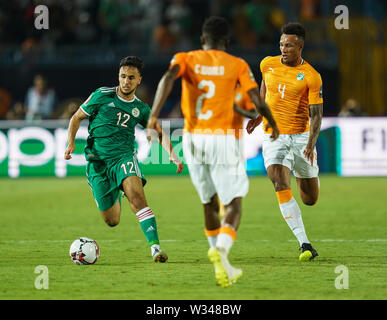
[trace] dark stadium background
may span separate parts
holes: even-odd
[[[367,115],[378,116],[386,114],[386,106],[380,104],[385,101],[386,83],[386,2],[378,0],[337,1],[331,0],[267,1],[195,0],[187,1],[177,0],[137,1],[101,0],[36,1],[21,0],[14,1],[1,0],[0,8],[0,87],[8,92],[11,98],[10,105],[2,106],[1,119],[6,117],[5,108],[10,109],[18,102],[24,102],[26,93],[37,73],[44,74],[57,95],[57,107],[68,99],[77,98],[84,99],[99,86],[114,86],[117,82],[117,66],[120,59],[127,55],[137,55],[145,60],[146,66],[142,87],[138,95],[151,104],[157,83],[175,52],[200,48],[200,27],[205,18],[212,14],[222,15],[228,18],[233,28],[230,52],[243,58],[249,63],[259,83],[261,79],[259,69],[259,61],[267,55],[279,54],[278,42],[281,25],[288,21],[301,21],[308,31],[304,56],[321,74],[324,82],[324,116],[337,116],[343,103],[349,98],[357,98]],[[350,30],[334,30],[334,10],[337,5],[347,5],[350,16]],[[34,26],[34,7],[39,4],[46,4],[49,10],[49,30],[37,30]],[[164,117],[179,115],[179,86],[176,86],[162,115]],[[103,19],[115,21],[105,25]],[[349,54],[353,55],[351,59],[346,58]]]

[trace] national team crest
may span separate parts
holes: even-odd
[[[140,112],[138,108],[133,108],[132,110],[132,114],[134,117],[138,117],[140,114]]]
[[[304,80],[305,74],[301,73],[298,73],[297,77],[297,81],[301,81]]]

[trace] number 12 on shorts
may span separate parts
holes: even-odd
[[[128,162],[125,164],[124,162],[121,166],[121,167],[124,171],[125,175],[129,174],[128,173],[127,168],[128,167],[130,175],[131,174],[136,173],[133,169],[134,165],[133,162]]]

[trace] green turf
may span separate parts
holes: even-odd
[[[149,205],[156,215],[162,247],[170,256],[167,264],[155,264],[135,216],[130,211],[127,200],[123,198],[123,207],[120,225],[113,228],[107,226],[100,217],[85,178],[70,178],[64,179],[46,178],[0,179],[0,212],[1,216],[0,235],[0,299],[175,299],[247,299],[387,299],[386,276],[387,272],[386,195],[387,178],[340,178],[333,176],[322,176],[320,199],[315,207],[301,205],[295,183],[293,189],[302,211],[307,234],[320,255],[314,262],[302,263],[298,261],[298,244],[281,216],[271,183],[266,177],[250,178],[250,191],[243,203],[243,216],[237,239],[230,253],[230,260],[235,266],[243,268],[244,275],[235,285],[226,289],[216,286],[212,267],[206,256],[208,245],[203,232],[203,213],[198,197],[188,177],[148,177],[148,183],[145,189]],[[92,237],[100,244],[101,254],[96,264],[91,266],[74,265],[67,254],[71,241],[80,236]],[[34,285],[37,275],[33,272],[38,265],[47,266],[49,273],[49,290],[37,290]],[[335,268],[341,264],[348,268],[349,289],[335,289]]]

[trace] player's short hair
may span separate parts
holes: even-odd
[[[141,76],[144,66],[144,65],[143,61],[139,58],[135,56],[128,56],[124,58],[120,61],[119,69],[120,68],[124,66],[128,66],[137,68]]]
[[[303,41],[305,41],[306,31],[304,27],[299,23],[291,22],[282,26],[281,31],[282,34],[291,35],[297,35],[297,37]]]
[[[225,18],[218,16],[212,16],[208,18],[207,18],[204,23],[202,27],[202,35],[212,42],[214,43],[218,43],[222,41],[228,42],[229,41],[230,31],[230,27],[228,22]]]

